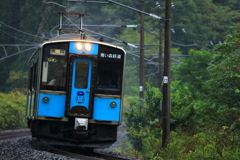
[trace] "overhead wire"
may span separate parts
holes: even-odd
[[[24,42],[34,44],[33,42],[28,41],[24,40],[12,35],[9,33],[8,33],[5,31],[1,29],[0,30],[0,31],[14,38]]]
[[[29,51],[30,50],[35,49],[39,46],[36,45],[36,46],[26,49],[22,51],[20,51],[16,53],[9,55],[5,56],[7,57],[0,58],[0,60],[1,60],[14,56],[23,52]]]
[[[14,30],[22,33],[27,35],[35,37],[44,39],[45,37],[34,35],[20,30],[10,26],[2,22],[0,22],[2,24]]]

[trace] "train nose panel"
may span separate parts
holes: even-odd
[[[95,97],[94,100],[95,103],[94,104],[93,118],[94,120],[113,121],[120,121],[121,103],[120,99],[105,98]],[[111,106],[112,102],[116,103],[115,104],[114,107]]]
[[[66,96],[67,95],[58,95],[52,94],[40,93],[39,97],[38,108],[38,116],[56,117],[64,117],[65,115]],[[46,98],[46,97],[48,98],[48,102],[44,101]]]
[[[71,114],[76,115],[85,115],[89,114],[89,111],[86,107],[82,106],[74,106],[70,111]]]

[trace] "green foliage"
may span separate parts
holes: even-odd
[[[173,20],[172,27],[176,26],[175,29],[176,34],[172,34],[173,41],[182,44],[190,44],[197,43],[194,49],[213,48],[209,42],[211,41],[215,44],[220,42],[218,41],[223,41],[226,35],[226,30],[231,22],[239,22],[240,12],[236,10],[236,6],[240,6],[240,1],[227,1],[221,2],[218,0],[214,1],[210,0],[195,1],[197,0],[183,0],[174,2],[175,7],[173,10]],[[181,51],[186,55],[189,49],[189,48],[184,46],[184,47],[180,46]],[[181,27],[185,29],[187,33],[181,32]]]
[[[174,90],[187,90],[183,87],[187,87],[190,93],[191,92],[192,94],[192,98],[196,98],[200,95],[197,93],[206,92],[202,86],[209,78],[209,76],[206,70],[209,65],[208,65],[214,58],[214,54],[208,51],[204,50],[197,51],[193,50],[189,50],[189,57],[186,59],[180,59],[179,61],[183,62],[182,63],[176,66],[172,67],[173,77],[173,81],[175,80],[178,82],[173,82],[172,86]]]
[[[214,55],[208,51],[204,50],[199,51],[190,50],[188,59],[179,59],[182,63],[172,68],[173,76],[173,81],[171,84],[172,91],[171,96],[172,101],[171,118],[171,128],[174,129],[180,126],[186,128],[190,134],[194,134],[200,131],[204,128],[205,124],[209,123],[213,120],[211,115],[217,107],[213,104],[210,103],[206,95],[207,95],[209,91],[203,87],[206,82],[209,78],[208,72],[207,74],[206,69],[209,63],[214,59]]]
[[[186,159],[194,159],[198,158],[205,159],[214,159],[216,160],[221,159],[232,160],[236,160],[240,158],[239,149],[240,144],[238,140],[238,139],[240,135],[238,125],[239,127],[239,122],[238,120],[235,124],[230,127],[224,126],[223,125],[221,129],[214,128],[215,130],[210,129],[208,132],[202,132],[197,134],[192,137],[193,138],[194,146],[195,146],[187,156]]]
[[[224,126],[217,128],[209,128],[203,132],[198,133],[193,135],[186,134],[184,130],[178,129],[175,131],[171,131],[171,143],[169,147],[163,150],[161,146],[161,131],[159,132],[158,128],[155,128],[155,130],[150,130],[145,127],[141,127],[141,130],[138,132],[133,132],[131,128],[130,128],[129,132],[133,133],[137,136],[141,137],[143,146],[141,151],[135,149],[129,142],[131,142],[130,139],[125,139],[120,146],[121,149],[114,149],[114,151],[129,155],[143,159],[160,160],[177,160],[175,159],[184,160],[189,160],[198,159],[203,160],[207,159],[218,160],[220,159],[225,160],[237,160],[240,158],[239,149],[240,145],[239,141],[240,135],[239,129],[240,125],[240,121],[238,119],[231,127]],[[154,136],[157,132],[159,135],[159,137]]]
[[[26,96],[22,94],[19,92],[12,92],[8,94],[2,93],[0,91],[0,130],[14,129],[25,128],[26,126],[25,114]]]
[[[157,150],[159,143],[159,139],[161,136],[161,127],[160,129],[161,124],[160,120],[161,114],[159,108],[160,108],[159,103],[162,98],[162,96],[158,88],[154,88],[150,83],[147,83],[147,89],[145,93],[146,97],[145,101],[135,99],[134,101],[130,102],[130,106],[128,112],[125,112],[124,115],[126,117],[126,121],[125,121],[128,126],[130,126],[128,130],[128,136],[131,143],[134,149],[135,150],[139,152],[140,151],[146,155],[147,155],[153,150]]]
[[[240,35],[240,25],[238,24],[234,26],[229,28],[229,34],[226,38],[226,40],[224,44],[218,45],[214,48],[214,52],[218,55],[217,56],[212,62],[208,68],[209,74],[210,72],[210,77],[209,81],[205,84],[206,90],[207,88],[210,92],[209,96],[211,97],[211,101],[216,104],[219,105],[224,105],[229,108],[235,107],[239,107],[240,104],[239,99],[239,92],[238,92],[240,87],[239,83],[240,77],[240,69],[239,65],[240,57],[239,50],[240,52],[240,45],[239,41]]]
[[[137,70],[138,71],[137,67],[132,65],[129,65],[125,67],[125,73],[124,77],[125,75],[124,86],[125,86],[124,91],[125,94],[131,96],[136,96],[134,95],[138,94],[138,88],[137,86],[139,85],[139,81],[137,77],[138,77],[137,72],[138,74]]]
[[[17,90],[21,92],[25,92],[27,87],[28,75],[28,73],[26,72],[24,72],[21,70],[17,72],[13,71],[10,71],[9,75],[9,79],[7,81],[7,85],[8,83],[10,87],[11,85],[11,90]]]

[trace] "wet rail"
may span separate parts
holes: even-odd
[[[63,147],[60,147],[60,150],[58,146],[53,146],[47,145],[45,142],[47,141],[42,141],[42,142],[47,149],[56,154],[58,154],[66,156],[73,158],[76,158],[86,160],[127,160],[125,159],[120,157],[104,154],[92,151],[93,152],[78,148],[79,149],[79,153],[76,152],[76,147],[72,153],[69,148],[67,149]],[[82,154],[85,152],[87,154]]]
[[[30,136],[31,134],[29,129],[23,129],[19,130],[12,130],[0,131],[0,140],[12,139],[15,138],[27,136]]]

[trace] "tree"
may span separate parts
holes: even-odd
[[[179,90],[180,90],[184,87],[188,87],[189,90],[192,94],[192,99],[196,99],[198,95],[198,93],[205,93],[206,91],[203,87],[204,83],[209,79],[209,76],[206,70],[209,65],[209,63],[213,60],[214,56],[215,55],[210,52],[205,50],[196,51],[194,50],[190,50],[188,58],[184,59],[180,59],[181,63],[181,64],[172,67],[173,81],[173,89],[174,91]]]
[[[206,117],[205,120],[203,115],[209,114],[212,109],[210,104],[208,101],[204,100],[205,96],[208,92],[203,86],[209,78],[209,76],[206,70],[209,65],[208,65],[214,58],[214,54],[208,51],[204,50],[199,51],[191,50],[190,49],[188,58],[184,59],[179,59],[182,63],[172,68],[173,81],[171,86],[172,90],[171,98],[172,100],[171,118],[172,116],[171,129],[175,129],[180,126],[184,127],[189,132],[193,131],[194,134],[198,131],[196,128],[206,121]]]
[[[128,132],[128,136],[131,143],[137,151],[144,152],[149,151],[154,148],[154,147],[149,144],[154,143],[157,141],[157,144],[161,146],[161,142],[160,144],[159,140],[161,137],[161,114],[160,110],[159,103],[162,98],[162,95],[158,88],[153,87],[151,83],[147,83],[147,89],[145,94],[146,96],[144,103],[144,105],[141,105],[142,101],[135,98],[130,104],[129,110],[128,111],[124,113],[124,117],[126,117],[125,123],[126,121],[127,126],[129,126]],[[149,134],[150,136],[151,134],[152,139],[148,139]]]
[[[230,27],[224,43],[222,44],[216,45],[214,49],[214,53],[218,56],[213,60],[208,69],[208,70],[210,74],[210,80],[206,83],[205,87],[210,91],[209,94],[210,97],[212,102],[222,106],[226,105],[228,108],[232,108],[236,107],[239,108],[240,102],[239,103],[240,93],[240,83],[239,85],[240,77],[240,66],[239,68],[240,56],[239,52],[240,50],[240,41],[239,43],[240,35],[240,24],[236,24],[236,25]]]
[[[172,34],[172,41],[182,44],[197,44],[194,49],[207,49],[207,48],[211,49],[214,47],[209,43],[215,44],[223,42],[225,35],[226,37],[226,32],[227,28],[231,22],[239,21],[240,15],[239,10],[232,10],[232,3],[228,3],[228,5],[223,5],[214,1],[214,3],[210,0],[204,0],[200,1],[192,0],[183,0],[174,2],[175,7],[173,10],[173,23],[172,25],[175,30],[176,34]],[[187,54],[189,47],[184,46],[180,46],[181,50],[183,54]],[[235,0],[234,5],[239,6],[240,2]],[[186,32],[181,31],[182,28],[184,28]]]
[[[210,128],[211,126],[220,127],[224,125],[233,125],[238,122],[239,116],[239,92],[240,84],[239,86],[240,71],[239,64],[240,58],[239,53],[239,49],[240,28],[238,24],[230,28],[229,33],[224,44],[220,44],[215,46],[213,53],[204,51],[202,52],[198,51],[194,54],[190,54],[189,59],[185,60],[182,64],[174,68],[175,80],[173,83],[172,104],[172,109],[173,127],[180,126],[185,126],[185,130],[194,134],[201,131],[205,128]]]

